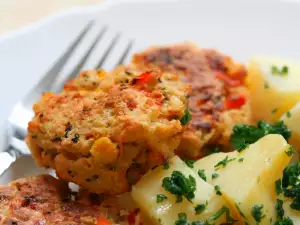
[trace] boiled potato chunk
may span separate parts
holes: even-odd
[[[270,225],[270,219],[276,222],[276,212],[274,208],[276,202],[275,181],[281,178],[284,168],[289,164],[291,157],[286,154],[290,147],[281,135],[271,134],[262,138],[241,152],[221,153],[217,153],[204,158],[195,163],[194,168],[196,170],[203,169],[208,179],[207,182],[214,186],[219,185],[221,192],[235,201],[236,205],[245,217],[248,224],[257,224],[251,212],[253,207],[263,205],[261,212],[263,217],[259,225]],[[216,167],[214,166],[223,160],[227,161],[225,166]],[[212,179],[212,173],[217,173],[218,177]]]
[[[154,224],[173,225],[178,219],[178,213],[186,213],[188,221],[205,221],[224,206],[228,207],[227,203],[223,197],[223,196],[218,195],[217,196],[213,186],[207,183],[199,177],[197,173],[190,168],[178,157],[175,157],[170,160],[168,169],[163,168],[163,166],[157,168],[147,173],[132,189],[132,196],[142,211],[150,220]],[[173,171],[179,171],[187,177],[190,175],[196,179],[196,187],[195,196],[190,203],[184,196],[182,202],[176,202],[176,196],[173,194],[165,190],[162,186],[162,182],[165,177],[170,177]],[[199,204],[207,204],[206,209],[200,214],[196,216],[195,210],[195,206]],[[225,214],[215,221],[212,221],[216,224],[226,223]],[[161,202],[157,202],[157,194],[162,194],[168,198]],[[235,211],[229,213],[233,219],[240,219],[239,214]]]
[[[281,118],[290,130],[292,135],[289,141],[293,146],[296,150],[300,151],[300,102],[287,113]],[[299,74],[299,78],[300,80],[300,76]]]
[[[278,121],[281,116],[292,108],[300,99],[300,64],[295,62],[282,59],[267,57],[253,57],[250,61],[248,71],[250,72],[247,80],[251,96],[252,113],[254,121],[263,120],[270,122]]]

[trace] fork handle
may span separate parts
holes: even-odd
[[[5,151],[1,152],[0,153],[0,176],[10,167],[13,162],[14,162],[23,155],[29,155],[30,153],[30,152],[24,141],[22,141],[14,137],[12,137],[10,145]]]
[[[13,148],[10,148],[3,152],[0,152],[0,176],[9,168],[11,164],[17,160],[22,154],[20,152]]]

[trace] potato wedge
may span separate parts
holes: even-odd
[[[224,207],[229,209],[231,204],[228,196],[223,195],[221,196],[216,194],[215,188],[200,178],[197,173],[190,168],[181,160],[176,156],[170,160],[168,169],[165,169],[161,166],[147,173],[132,189],[132,196],[143,212],[151,220],[153,224],[174,224],[178,219],[178,213],[185,213],[189,222],[196,221],[204,221],[208,220]],[[191,176],[195,178],[196,184],[195,196],[190,202],[184,197],[182,202],[176,202],[177,200],[175,195],[165,190],[162,186],[163,179],[166,177],[170,177],[173,171],[179,171],[187,177]],[[216,224],[221,224],[226,222],[226,212],[222,216],[212,222]],[[235,210],[229,212],[231,217],[237,220],[241,220],[239,213]],[[205,206],[205,210],[198,214],[196,214],[195,207],[200,204]],[[162,201],[157,203],[157,195],[161,194],[167,198]]]
[[[248,69],[249,73],[247,81],[250,91],[251,97],[252,113],[254,121],[263,120],[270,122],[278,121],[281,116],[292,108],[300,99],[300,64],[295,62],[282,59],[267,57],[258,57],[260,56],[251,58]]]
[[[269,225],[271,219],[276,222],[276,212],[274,207],[276,203],[275,181],[281,178],[284,169],[289,163],[292,157],[285,153],[289,150],[290,146],[281,135],[272,134],[264,137],[241,152],[221,153],[217,153],[204,158],[195,163],[194,168],[196,171],[200,169],[204,170],[207,177],[207,182],[214,186],[219,185],[221,192],[235,201],[235,206],[245,218],[248,224],[256,224],[258,223],[253,216],[252,211],[261,206],[261,217],[260,225]],[[217,177],[213,179],[212,176],[213,173],[218,173]]]

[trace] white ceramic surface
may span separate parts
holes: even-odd
[[[123,47],[127,39],[131,38],[136,40],[133,51],[140,50],[148,46],[158,44],[168,44],[188,40],[193,41],[205,48],[216,48],[227,53],[239,61],[246,62],[249,57],[254,54],[267,54],[300,59],[300,31],[299,27],[300,15],[300,4],[293,2],[265,1],[259,0],[252,1],[240,0],[214,0],[148,1],[120,1],[110,0],[96,7],[78,8],[55,15],[31,26],[20,30],[8,35],[0,37],[0,71],[2,82],[0,82],[0,123],[2,127],[14,104],[37,83],[38,79],[50,66],[89,19],[96,18],[97,24],[88,39],[82,44],[81,49],[87,46],[93,35],[106,23],[110,28],[108,35],[113,35],[115,31],[121,31],[124,38],[118,45]],[[95,65],[101,51],[107,43],[101,43],[88,62],[87,68]],[[104,65],[105,69],[110,69],[113,64],[114,56]],[[1,179],[1,183],[16,177],[10,174]],[[76,62],[76,55],[71,61]]]

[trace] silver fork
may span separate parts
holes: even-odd
[[[76,38],[48,71],[37,84],[22,100],[17,103],[8,119],[8,123],[9,127],[6,131],[6,150],[0,153],[0,176],[5,172],[7,168],[21,156],[31,154],[24,141],[27,131],[27,125],[33,115],[32,106],[40,97],[45,92],[56,92],[62,90],[64,83],[68,80],[76,77],[87,61],[95,47],[103,37],[107,30],[107,27],[103,27],[84,53],[82,57],[73,69],[71,73],[59,80],[59,84],[57,81],[60,77],[60,72],[67,63],[69,59],[95,23],[91,20],[83,29]],[[114,37],[104,51],[94,69],[101,67],[109,56],[121,37],[121,33],[116,33]],[[122,64],[128,55],[133,45],[133,40],[129,40],[126,46],[122,49],[120,49],[118,58],[116,60],[115,66]]]

